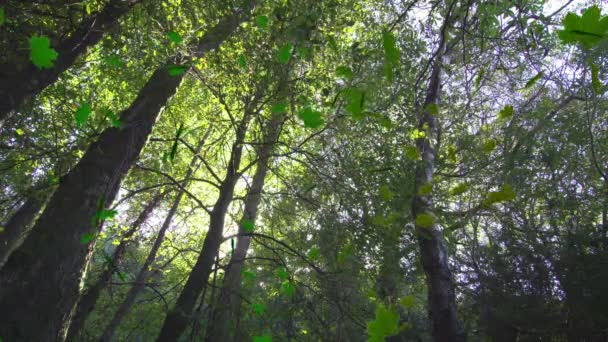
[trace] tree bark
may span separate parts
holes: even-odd
[[[446,244],[440,227],[434,223],[429,227],[426,223],[420,224],[417,219],[416,226],[422,264],[426,277],[428,296],[428,307],[432,334],[435,341],[440,342],[453,342],[464,341],[465,337],[460,327],[457,317],[454,285],[449,265],[449,261]],[[438,103],[441,84],[441,61],[443,57],[446,44],[446,31],[450,19],[448,14],[441,30],[441,38],[432,68],[423,108],[418,115],[418,129],[427,135],[416,140],[416,145],[421,158],[416,168],[416,184],[411,208],[413,217],[418,218],[421,214],[434,219],[434,208],[432,194],[421,194],[420,187],[428,184],[432,184],[439,137],[439,126],[438,121],[428,107]],[[431,145],[434,139],[435,146]]]
[[[52,189],[46,189],[39,193],[34,193],[29,196],[23,204],[9,219],[2,227],[4,230],[0,234],[0,269],[3,267],[11,253],[20,246],[29,232],[32,225],[43,206],[52,193]]]
[[[154,243],[148,255],[134,281],[134,285],[131,287],[124,300],[115,313],[112,319],[104,331],[100,340],[104,342],[109,342],[113,340],[116,331],[123,319],[128,313],[135,301],[137,297],[145,287],[146,282],[149,276],[152,263],[154,262],[164,239],[166,232],[170,225],[178,209],[182,199],[185,193],[184,189],[194,172],[195,165],[198,160],[200,152],[204,144],[206,136],[199,143],[194,156],[191,161],[184,179],[185,183],[182,188],[177,193],[173,203],[158,233]]]
[[[0,97],[4,100],[0,101],[0,127],[11,112],[18,109],[26,99],[35,95],[57,80],[61,74],[71,67],[77,58],[85,53],[88,48],[98,43],[105,33],[117,25],[119,19],[131,9],[139,0],[112,0],[98,13],[83,20],[75,31],[67,38],[59,43],[56,49],[58,55],[53,67],[49,69],[40,69],[31,63],[23,70],[14,75],[3,77],[0,81]]]
[[[154,209],[158,206],[162,199],[166,194],[166,192],[158,192],[144,208],[122,237],[120,243],[116,248],[110,261],[95,283],[92,285],[82,294],[77,306],[68,330],[67,341],[78,341],[82,329],[89,315],[93,310],[102,291],[112,279],[113,275],[117,272],[122,261],[131,237],[139,230],[141,226],[148,218]]]
[[[234,189],[237,181],[240,176],[239,169],[242,155],[244,138],[252,115],[246,107],[244,116],[237,129],[235,140],[233,144],[225,178],[220,185],[218,197],[211,212],[209,228],[204,240],[201,252],[178,298],[175,306],[166,317],[157,340],[170,342],[177,341],[189,323],[198,298],[202,290],[207,284],[213,265],[215,257],[219,250],[222,241],[225,216],[233,197]]]
[[[94,243],[81,243],[81,236],[86,233],[96,233],[98,227],[91,227],[91,220],[101,207],[105,208],[115,198],[120,182],[141,151],[153,126],[167,101],[174,95],[184,75],[171,76],[165,66],[155,71],[130,107],[120,114],[125,128],[108,128],[100,136],[99,140],[91,145],[78,164],[61,180],[60,184],[23,245],[13,253],[0,273],[0,322],[0,336],[9,341],[39,341],[64,340],[71,317],[77,303],[80,279],[85,272]],[[196,47],[198,53],[203,54],[219,46],[238,26],[243,19],[241,13],[234,13],[220,20],[218,24],[203,36]],[[177,60],[170,58],[169,63],[174,64]]]
[[[230,327],[234,324],[240,303],[241,271],[250,245],[251,237],[240,225],[237,244],[226,270],[218,301],[209,324],[206,336],[206,341],[229,341],[234,339],[229,336]],[[264,143],[258,151],[257,167],[250,187],[245,198],[245,206],[241,222],[245,220],[255,222],[268,168],[268,163],[278,136],[283,119],[281,115],[274,115],[268,126]]]

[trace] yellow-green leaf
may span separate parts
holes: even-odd
[[[420,186],[418,190],[418,194],[423,196],[431,193],[433,189],[433,187],[432,183],[425,183]]]
[[[514,112],[514,110],[512,106],[510,105],[508,105],[504,107],[503,108],[498,114],[498,118],[503,120],[507,120],[511,118]]]
[[[432,227],[434,223],[434,219],[432,215],[425,213],[421,213],[416,216],[415,222],[416,226],[423,228],[428,228]]]
[[[503,184],[500,191],[489,192],[486,198],[483,202],[484,205],[489,205],[502,202],[510,201],[516,198],[516,194],[513,189],[511,185],[507,184]]]
[[[469,189],[469,185],[465,183],[462,183],[458,184],[449,190],[450,195],[455,196],[459,195],[465,192]]]

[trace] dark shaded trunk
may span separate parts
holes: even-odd
[[[0,234],[0,269],[3,267],[11,253],[20,246],[29,232],[32,225],[43,206],[52,193],[52,189],[46,189],[41,193],[35,193],[29,196],[23,204],[9,219],[2,227],[4,229]]]
[[[58,54],[53,67],[49,69],[40,69],[31,63],[23,70],[14,75],[3,77],[0,81],[0,122],[0,126],[11,112],[18,109],[26,99],[37,94],[45,88],[56,81],[61,74],[71,67],[77,58],[85,53],[88,48],[98,43],[105,33],[117,25],[120,18],[130,10],[130,8],[140,0],[111,0],[102,11],[90,17],[84,19],[69,37],[59,43],[55,49]]]
[[[229,336],[229,332],[236,322],[238,309],[240,305],[241,272],[250,244],[251,238],[241,225],[236,247],[227,267],[217,303],[206,334],[206,341],[232,341],[233,337]],[[254,175],[253,180],[245,198],[245,206],[242,221],[247,220],[251,222],[255,222],[263,188],[273,147],[279,134],[280,128],[283,118],[278,115],[273,117],[269,124],[264,143],[258,152],[257,168]]]
[[[104,131],[97,142],[91,145],[81,160],[68,175],[62,178],[61,183],[23,245],[13,253],[0,273],[0,306],[8,309],[0,313],[0,319],[5,323],[0,328],[0,334],[8,340],[63,340],[78,295],[80,279],[84,273],[94,243],[81,243],[81,237],[87,233],[96,234],[98,227],[91,227],[91,220],[101,207],[106,207],[114,199],[122,179],[139,154],[164,104],[175,93],[181,77],[170,77],[166,70],[162,69],[155,72],[131,107],[122,113],[122,120],[127,126],[122,130],[111,128]]]
[[[40,341],[63,340],[78,297],[80,280],[85,271],[94,243],[80,243],[84,233],[97,233],[98,227],[91,227],[91,220],[101,207],[105,208],[114,199],[122,179],[141,151],[154,124],[166,103],[175,93],[184,75],[171,76],[164,66],[155,71],[130,107],[120,114],[125,128],[108,128],[101,134],[99,140],[91,145],[79,163],[61,180],[60,184],[23,245],[13,253],[0,273],[0,322],[0,336],[9,341]],[[238,13],[224,18],[198,41],[197,53],[202,54],[219,46],[236,28],[243,19]],[[174,64],[176,59],[170,58],[169,63]]]
[[[238,127],[235,140],[232,146],[230,158],[228,162],[226,175],[219,188],[219,196],[215,203],[210,215],[210,221],[209,228],[204,240],[201,252],[178,298],[174,308],[169,312],[164,322],[157,341],[177,341],[190,322],[194,308],[203,288],[207,285],[212,268],[223,238],[223,230],[226,212],[232,200],[235,186],[240,175],[238,171],[240,166],[243,148],[243,143],[251,115],[246,108],[244,117]]]
[[[442,230],[437,224],[433,223],[429,226],[427,222],[415,220],[422,264],[425,273],[428,293],[428,307],[432,334],[435,341],[440,342],[456,342],[465,340],[465,336],[458,323],[455,296],[454,284],[449,266],[449,259],[447,249]],[[433,182],[435,160],[437,155],[436,145],[432,145],[433,140],[437,145],[439,138],[439,125],[437,119],[429,110],[431,105],[437,105],[441,84],[441,60],[443,56],[446,43],[446,32],[449,18],[446,18],[441,31],[441,39],[432,68],[423,109],[418,114],[418,129],[427,135],[416,140],[416,145],[421,158],[416,168],[416,178],[415,195],[412,202],[412,214],[414,218],[423,217],[428,220],[434,218],[434,209],[432,194],[421,194],[420,188]]]
[[[195,166],[204,143],[205,138],[200,141],[184,179],[185,183],[182,188],[177,193],[173,203],[158,233],[154,243],[149,253],[135,279],[133,285],[130,289],[125,298],[115,313],[112,319],[104,331],[100,340],[106,342],[112,341],[118,327],[131,308],[139,294],[145,288],[146,282],[151,272],[151,265],[155,260],[164,239],[166,232],[170,225],[178,209],[185,192],[184,190],[189,180],[193,176]]]
[[[119,269],[131,237],[139,230],[141,226],[148,218],[152,212],[159,204],[167,192],[158,192],[153,198],[144,208],[122,237],[106,267],[99,277],[97,281],[86,290],[81,296],[69,327],[67,341],[78,341],[79,336],[89,315],[93,310],[100,296],[102,291],[109,283],[114,275]]]

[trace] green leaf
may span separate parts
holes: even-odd
[[[606,38],[608,31],[608,16],[601,16],[600,9],[595,5],[586,9],[581,16],[579,16],[571,12],[566,15],[563,20],[564,29],[558,31],[558,36],[563,44],[581,44],[585,49],[589,49],[595,46],[602,40]]]
[[[113,219],[117,214],[117,210],[105,209],[100,211],[96,214],[96,216],[100,221],[104,221],[109,219]]]
[[[337,43],[335,39],[332,35],[328,35],[330,36],[327,36],[327,42],[329,45],[331,49],[333,49],[336,54],[339,54],[339,49]]]
[[[119,129],[123,127],[123,124],[119,116],[114,113],[113,111],[107,110],[106,113],[106,117],[110,120],[111,124],[112,127],[119,128]]]
[[[432,115],[437,115],[439,111],[438,108],[437,104],[433,103],[431,103],[427,105],[426,108],[425,108],[428,113]]]
[[[115,67],[122,67],[123,65],[123,63],[119,57],[115,55],[112,55],[105,58],[105,62],[110,66]]]
[[[288,281],[284,281],[281,286],[281,292],[285,295],[290,297],[291,296],[295,293],[295,287],[291,282],[287,280]]]
[[[324,121],[322,118],[322,113],[318,111],[314,110],[309,106],[307,106],[298,113],[298,116],[303,120],[305,127],[312,128],[317,128],[323,125]]]
[[[263,315],[266,309],[266,307],[264,304],[260,303],[252,303],[251,306],[252,310],[258,315]]]
[[[496,141],[492,139],[488,139],[490,140],[485,141],[482,148],[483,152],[488,153],[492,152],[495,149],[496,145]]]
[[[510,184],[504,184],[500,191],[489,192],[486,198],[482,203],[487,206],[497,203],[503,202],[510,201],[516,198],[516,194]]]
[[[413,160],[420,160],[421,158],[418,150],[416,146],[406,146],[405,149],[405,156],[410,159]]]
[[[410,308],[414,306],[415,302],[415,298],[413,296],[409,295],[409,296],[402,297],[399,301],[399,304],[406,308]]]
[[[538,81],[539,80],[543,77],[544,73],[545,72],[541,71],[529,80],[527,82],[524,87],[524,89],[526,89],[530,88],[535,85]]]
[[[246,270],[241,271],[243,278],[248,280],[252,280],[256,278],[256,274],[254,272]]]
[[[386,129],[391,129],[392,127],[392,123],[389,117],[381,116],[379,119],[379,121],[380,125]]]
[[[341,66],[337,67],[335,72],[337,77],[339,78],[343,78],[344,79],[349,80],[353,78],[353,72],[351,68],[347,66]]]
[[[277,58],[279,62],[283,64],[287,64],[290,60],[293,47],[292,43],[287,43],[281,47],[278,51],[277,54]]]
[[[276,274],[281,280],[285,280],[289,278],[289,273],[285,267],[280,267],[282,268],[277,269]]]
[[[475,87],[478,88],[480,86],[481,82],[482,81],[484,77],[485,72],[484,68],[483,70],[482,68],[475,79]]]
[[[450,189],[449,194],[453,196],[456,196],[461,194],[465,192],[469,189],[469,185],[465,183],[460,183]]]
[[[272,338],[271,335],[267,335],[269,334],[261,336],[256,336],[253,338],[253,342],[272,342]]]
[[[54,49],[50,47],[50,42],[48,37],[44,36],[32,36],[29,41],[30,49],[30,59],[34,65],[41,69],[48,69],[53,67],[53,61],[58,57],[58,53]]]
[[[592,86],[594,90],[595,94],[600,94],[601,88],[601,83],[599,79],[599,68],[595,63],[591,63],[591,70]]]
[[[312,58],[312,51],[314,51],[310,48],[305,46],[298,46],[298,48],[296,49],[296,53],[300,59],[311,60]]]
[[[312,58],[313,54],[312,55],[313,50],[311,48],[303,46],[298,46],[296,50],[297,56],[302,59],[310,60]]]
[[[287,104],[283,102],[275,104],[271,108],[271,113],[274,114],[282,114],[287,112]]]
[[[503,108],[498,114],[498,118],[502,120],[506,120],[510,119],[513,115],[514,114],[514,110],[513,106],[509,105],[508,105],[504,107]]]
[[[5,21],[5,11],[3,7],[0,7],[0,25],[3,25]]]
[[[390,201],[394,196],[393,192],[391,191],[389,186],[385,184],[379,187],[379,193],[381,198],[385,201]]]
[[[174,43],[177,44],[181,43],[182,41],[183,40],[181,35],[174,31],[169,31],[166,35],[169,40]]]
[[[166,68],[168,68],[168,72],[170,76],[178,76],[183,75],[187,71],[189,67],[186,65],[170,65]]]
[[[384,66],[384,71],[385,75],[389,81],[393,81],[394,77],[394,73],[393,70],[398,66],[400,58],[400,52],[396,44],[396,39],[392,32],[384,31],[383,34],[383,45],[385,61]]]
[[[244,55],[240,55],[237,60],[237,62],[238,66],[242,69],[246,69],[247,67],[247,61],[245,56]]]
[[[22,136],[24,133],[24,132],[21,128],[17,128],[15,131],[15,132],[18,136]]]
[[[92,111],[92,110],[89,103],[87,102],[83,102],[78,108],[75,113],[74,116],[77,126],[81,126],[85,124]]]
[[[418,195],[425,196],[423,195],[427,195],[431,193],[433,189],[433,187],[432,183],[425,183],[420,186],[418,190]]]
[[[254,222],[251,220],[247,219],[243,219],[241,222],[241,226],[245,232],[250,233],[251,233],[254,231],[255,227]]]
[[[320,254],[320,250],[317,246],[313,247],[307,252],[307,257],[313,261],[317,260],[319,258]]]
[[[368,341],[384,341],[384,338],[395,334],[399,332],[399,316],[395,309],[387,307],[381,303],[376,305],[375,319],[367,323],[367,331],[369,339]]]
[[[255,20],[256,26],[259,28],[264,30],[265,29],[268,27],[269,18],[267,16],[263,15],[258,15]]]
[[[59,184],[59,178],[51,174],[49,174],[47,178],[47,181],[48,185],[54,185]]]
[[[415,225],[418,227],[424,228],[428,228],[432,227],[434,223],[434,219],[432,215],[426,213],[422,213],[417,215],[415,221]]]
[[[80,238],[80,243],[83,244],[87,244],[94,240],[95,238],[95,234],[91,233],[84,233]]]
[[[349,257],[353,255],[353,247],[351,244],[347,244],[342,247],[339,252],[337,257],[337,261],[339,265],[343,265]]]
[[[345,107],[346,111],[352,115],[353,119],[358,120],[363,118],[363,109],[365,98],[365,92],[357,88],[349,88],[345,90],[344,94],[346,102],[346,106]]]

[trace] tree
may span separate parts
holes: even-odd
[[[75,311],[68,330],[67,341],[77,341],[87,318],[93,310],[100,296],[102,291],[112,279],[113,275],[118,272],[126,251],[127,245],[141,226],[149,217],[154,209],[158,206],[162,199],[166,196],[167,192],[163,191],[158,193],[147,203],[138,216],[121,238],[120,242],[114,251],[112,257],[108,260],[105,268],[95,283],[90,286],[81,294]]]
[[[235,139],[232,146],[224,177],[218,187],[218,197],[210,214],[209,227],[199,256],[176,302],[175,306],[166,317],[157,340],[162,341],[170,341],[177,340],[189,323],[189,318],[192,314],[201,291],[206,286],[222,241],[223,228],[228,207],[232,200],[236,183],[240,175],[240,168],[243,150],[244,139],[250,122],[253,116],[259,112],[259,94],[254,94],[251,101],[244,102],[244,112],[240,121],[235,122]]]
[[[440,63],[445,53],[447,42],[447,32],[454,15],[453,10],[454,2],[448,9],[439,35],[441,35],[432,65],[425,100],[417,118],[418,122],[417,130],[425,133],[416,139],[416,147],[421,160],[416,169],[415,195],[412,200],[412,215],[415,219],[415,225],[418,232],[421,258],[422,263],[427,279],[429,310],[433,336],[436,341],[464,341],[465,337],[459,327],[452,274],[449,267],[447,250],[441,230],[434,224],[433,203],[429,192],[425,187],[432,187],[435,164],[437,156],[437,146],[432,146],[432,141],[439,142],[439,124],[434,116],[439,98],[442,68]]]
[[[119,184],[145,143],[155,121],[169,98],[174,94],[182,80],[184,73],[172,75],[165,64],[153,74],[131,106],[120,114],[120,119],[125,128],[112,127],[104,131],[96,143],[92,144],[74,169],[65,176],[33,228],[30,237],[11,256],[2,270],[2,288],[0,298],[3,307],[19,308],[1,315],[6,323],[0,332],[7,339],[64,339],[72,312],[78,297],[78,285],[95,244],[88,237],[97,233],[99,222],[107,218],[107,207],[117,193]],[[198,53],[204,54],[220,45],[238,26],[245,16],[236,13],[221,19],[218,24],[197,42]],[[168,65],[175,64],[172,57]],[[36,325],[39,329],[29,329]],[[38,303],[47,303],[43,307]],[[31,315],[33,309],[37,314]]]
[[[3,77],[0,86],[0,96],[5,99],[0,108],[0,125],[2,125],[8,115],[19,108],[25,100],[37,94],[58,79],[61,74],[71,67],[78,57],[86,53],[87,49],[98,43],[105,33],[117,25],[120,18],[128,12],[130,8],[139,2],[139,0],[122,1],[118,0],[112,0],[99,12],[83,20],[76,29],[66,38],[57,44],[57,49],[50,48],[48,38],[34,36],[30,37],[30,46],[32,63],[16,74]]]
[[[0,130],[0,239],[12,247],[0,251],[9,257],[0,274],[0,337],[4,340],[63,340],[67,325],[67,340],[318,341],[604,341],[608,326],[605,264],[608,259],[608,148],[606,82],[608,27],[607,6],[571,1],[560,4],[538,0],[492,2],[327,0],[242,2],[243,11],[218,1],[143,1],[128,12],[56,80],[21,105]],[[30,64],[28,44],[31,37],[47,37],[54,48],[104,7],[107,1],[8,1],[0,5],[0,74],[13,75]]]
[[[240,222],[239,233],[235,249],[226,268],[223,282],[209,326],[206,339],[210,341],[225,341],[229,340],[228,332],[231,325],[236,321],[240,300],[241,274],[251,240],[249,234],[254,231],[258,208],[262,195],[265,180],[274,144],[279,137],[281,125],[284,120],[282,113],[271,113],[272,117],[267,125],[264,140],[258,151],[258,157],[256,170],[244,201],[243,215]]]

